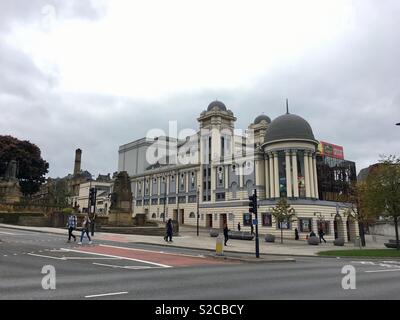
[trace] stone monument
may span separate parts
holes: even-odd
[[[122,226],[133,226],[132,213],[132,200],[131,185],[129,176],[126,171],[122,171],[116,175],[113,189],[113,193],[111,195],[111,203],[109,216],[108,221],[109,225]]]
[[[22,195],[17,177],[17,161],[11,160],[8,164],[5,172],[4,177],[0,177],[0,200],[1,200],[7,203],[16,203],[20,202]]]

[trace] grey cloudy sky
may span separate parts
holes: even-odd
[[[75,148],[83,149],[83,167],[95,175],[117,171],[118,146],[144,136],[152,128],[168,129],[168,120],[177,120],[179,128],[197,128],[196,118],[214,98],[223,101],[238,117],[237,127],[244,129],[258,114],[265,113],[273,119],[285,112],[285,98],[289,98],[291,112],[304,117],[311,125],[317,139],[344,146],[345,158],[356,161],[357,171],[377,161],[380,154],[400,154],[400,127],[395,125],[400,119],[400,2],[396,0],[274,1],[217,1],[159,0],[137,1],[77,0],[73,1],[39,0],[1,0],[0,8],[0,135],[7,134],[36,143],[42,149],[42,155],[50,164],[50,177],[63,176],[72,171]]]

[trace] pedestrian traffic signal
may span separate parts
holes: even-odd
[[[253,195],[249,197],[249,212],[251,213],[255,213],[257,210],[257,196],[255,195]]]

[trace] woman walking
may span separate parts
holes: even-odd
[[[80,243],[79,241],[78,244],[82,244],[83,237],[86,232],[86,234],[90,245],[92,242],[89,234],[90,226],[90,220],[88,216],[89,215],[86,215],[82,224],[82,230],[80,239]]]

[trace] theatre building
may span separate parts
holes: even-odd
[[[358,225],[352,216],[347,214],[346,204],[336,201],[335,194],[345,192],[346,184],[338,183],[332,187],[328,180],[335,179],[335,165],[343,164],[346,160],[336,158],[321,149],[321,144],[315,137],[310,124],[300,116],[287,112],[272,121],[267,115],[258,115],[243,134],[237,134],[235,127],[236,117],[221,101],[212,101],[198,118],[199,127],[196,133],[182,140],[163,137],[152,139],[144,138],[119,147],[119,171],[127,171],[130,176],[133,196],[133,214],[146,214],[147,219],[161,221],[171,218],[184,225],[198,225],[209,228],[222,228],[225,223],[234,231],[239,221],[244,231],[249,230],[252,218],[248,212],[248,197],[257,189],[259,209],[258,227],[261,234],[279,234],[282,227],[285,238],[294,238],[294,229],[298,229],[300,237],[304,239],[313,230],[316,234],[319,227],[324,228],[327,240],[332,240],[336,237],[343,238],[347,241],[353,241],[358,234]],[[277,224],[271,214],[272,209],[280,197],[285,197],[296,213],[296,221]],[[353,177],[351,164],[344,180],[348,183]]]

